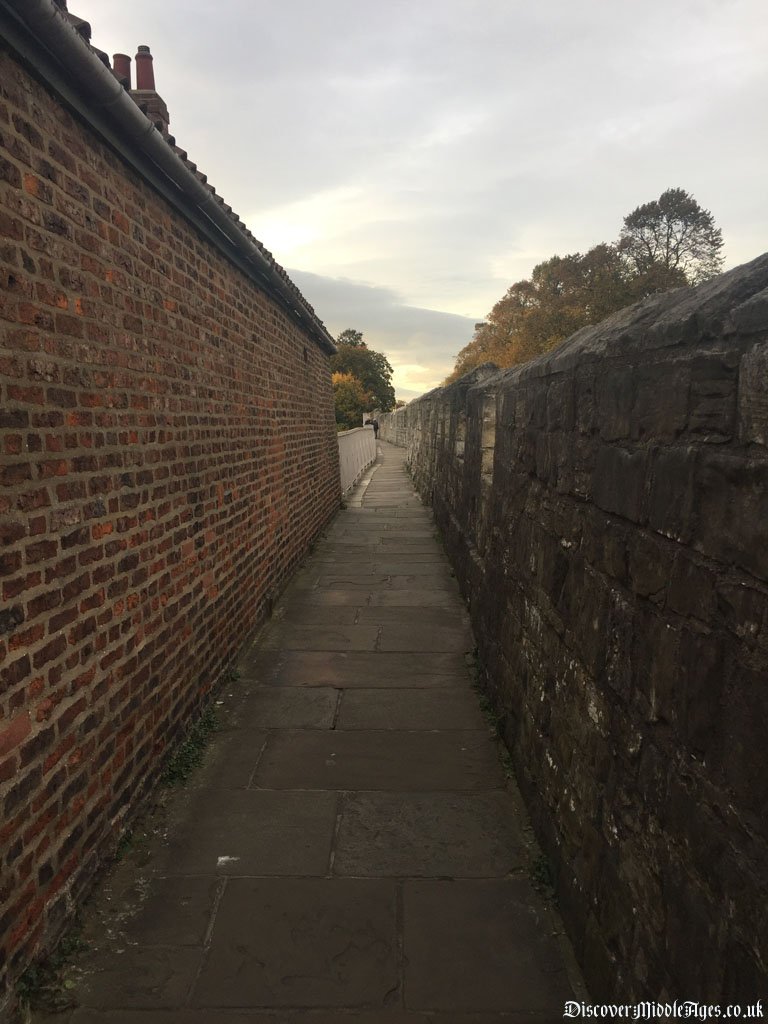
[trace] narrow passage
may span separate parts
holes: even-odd
[[[65,1024],[260,1024],[356,1021],[366,1024],[473,1024],[561,1020],[564,1002],[580,989],[551,905],[533,888],[529,850],[515,792],[502,770],[495,741],[471,687],[466,655],[473,647],[466,614],[430,516],[406,476],[403,451],[382,443],[376,467],[339,515],[283,597],[270,623],[241,661],[242,677],[224,700],[223,723],[192,782],[170,802],[165,833],[131,851],[89,913],[85,935],[94,945],[83,957],[74,995],[80,1006],[55,1019]]]

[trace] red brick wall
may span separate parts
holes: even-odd
[[[0,962],[15,974],[55,927],[157,772],[170,744],[228,665],[310,543],[339,505],[338,459],[328,358],[269,297],[259,290],[9,56],[0,53],[0,587],[0,937]]]

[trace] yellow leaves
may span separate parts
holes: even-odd
[[[351,373],[337,372],[332,373],[332,382],[337,426],[342,429],[350,429],[362,424],[364,414],[372,410],[374,403],[373,397],[365,388],[361,381]]]

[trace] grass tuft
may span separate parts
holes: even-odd
[[[218,721],[215,709],[210,707],[205,709],[200,717],[192,726],[184,740],[168,761],[161,777],[161,782],[166,785],[173,786],[180,785],[187,781],[191,774],[202,762],[205,749],[211,735],[217,727]]]
[[[544,854],[539,854],[531,864],[530,875],[534,888],[542,895],[549,899],[553,900],[555,892],[554,888],[555,878],[551,864]]]
[[[60,1013],[72,1008],[75,1004],[71,991],[76,987],[76,982],[68,976],[74,958],[81,952],[89,948],[79,933],[79,923],[62,937],[54,951],[44,959],[29,966],[16,983],[16,995],[22,1007],[31,1010],[40,1010],[49,1013]]]

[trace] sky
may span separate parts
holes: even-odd
[[[529,277],[537,262],[617,239],[626,214],[671,187],[685,188],[711,213],[723,233],[726,270],[768,250],[768,7],[764,0],[432,0],[208,0],[69,0],[69,11],[91,22],[95,47],[134,55],[139,44],[151,46],[157,90],[169,106],[172,134],[255,235],[282,264],[334,336],[351,326],[392,363],[397,396],[407,401],[441,383],[479,323],[513,282]]]

